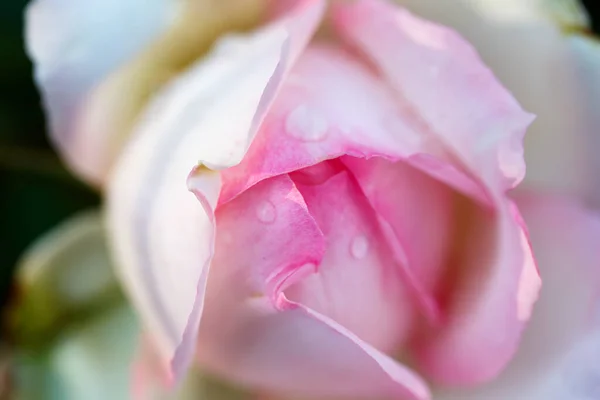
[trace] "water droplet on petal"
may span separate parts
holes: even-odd
[[[258,207],[256,212],[258,218],[261,222],[269,224],[274,222],[276,218],[276,210],[274,205],[269,201],[263,201]]]
[[[285,122],[285,129],[288,134],[302,141],[318,141],[323,139],[327,134],[329,127],[327,120],[318,112],[305,105],[300,105],[289,114]]]
[[[369,245],[368,240],[365,236],[359,235],[352,240],[350,251],[353,257],[357,259],[361,259],[365,257],[369,249]]]

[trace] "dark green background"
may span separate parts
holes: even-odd
[[[70,176],[53,152],[46,137],[45,124],[38,94],[32,82],[32,67],[23,50],[23,10],[28,0],[0,0],[0,219],[0,301],[4,302],[10,293],[12,272],[19,256],[27,246],[41,234],[78,210],[94,206],[99,202],[98,196]]]
[[[2,220],[0,227],[0,301],[4,302],[10,293],[11,276],[19,256],[26,247],[41,234],[76,211],[96,205],[99,201],[98,196],[70,176],[51,149],[45,134],[45,124],[38,95],[32,81],[31,65],[24,53],[22,39],[23,21],[22,12],[27,0],[0,0],[0,213]],[[600,15],[598,0],[587,0],[587,5],[594,17],[596,32]]]

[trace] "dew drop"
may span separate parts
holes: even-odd
[[[276,210],[273,204],[269,201],[263,201],[258,207],[256,212],[259,220],[264,223],[273,223],[276,218]]]
[[[317,141],[321,140],[326,136],[329,127],[326,119],[319,113],[305,105],[300,105],[289,114],[285,122],[285,129],[288,134],[302,141]]]
[[[359,235],[352,240],[350,251],[353,257],[357,259],[363,259],[366,255],[369,249],[369,245],[368,240],[365,236]]]

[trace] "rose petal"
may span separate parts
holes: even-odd
[[[161,367],[162,363],[153,343],[146,335],[142,335],[135,359],[132,366],[133,378],[130,398],[137,400],[169,399],[180,400],[196,400],[200,399],[221,400],[255,400],[254,396],[218,381],[201,373],[196,369],[192,367],[190,372],[174,393],[170,389],[165,377],[169,375]],[[117,398],[127,398],[124,393]]]
[[[440,146],[437,138],[429,136],[419,121],[398,102],[395,95],[378,76],[374,74],[359,60],[340,49],[324,46],[311,45],[301,56],[261,127],[256,139],[241,164],[223,172],[224,185],[219,201],[223,204],[258,182],[269,177],[293,171],[347,154],[365,158],[380,156],[394,161],[405,159],[432,175],[483,202],[488,202],[485,191],[464,172],[461,166],[455,163]]]
[[[397,351],[413,327],[414,307],[397,269],[392,256],[383,239],[371,207],[349,173],[344,170],[320,184],[306,183],[306,172],[299,171],[292,176],[312,215],[325,236],[327,247],[325,255],[316,272],[285,290],[289,299],[303,304],[333,320],[374,347],[389,354]]]
[[[596,105],[600,96],[598,57],[598,46],[593,39],[581,34],[586,28],[588,19],[580,1],[510,0],[506,1],[466,0],[443,2],[432,0],[402,0],[401,3],[423,17],[449,25],[456,29],[474,45],[488,65],[525,108],[538,116],[525,137],[525,154],[527,173],[524,183],[532,188],[544,188],[593,197],[596,202],[600,201],[600,185],[597,181],[597,175],[590,172],[598,169],[596,154],[599,120]]]
[[[308,39],[318,23],[323,6],[322,1],[299,1],[290,14],[262,30],[233,44],[217,47],[213,53],[166,88],[142,119],[116,168],[108,193],[108,211],[114,249],[120,267],[119,272],[157,345],[162,358],[168,360],[176,378],[183,372],[191,359],[203,305],[204,290],[213,248],[213,213],[220,188],[220,175],[198,165],[202,163],[212,168],[223,168],[237,163],[243,156],[287,69],[293,62],[293,57]],[[191,194],[185,185],[189,172],[196,168],[188,180]]]
[[[381,158],[375,158],[364,160],[352,157],[343,157],[343,162],[351,171],[362,191],[375,211],[386,241],[393,252],[396,265],[402,273],[404,282],[408,283],[430,322],[439,323],[442,316],[440,306],[435,298],[435,291],[444,272],[456,222],[454,216],[455,209],[454,204],[456,195],[449,187],[403,162],[393,163]]]
[[[29,53],[35,64],[36,79],[43,93],[44,103],[49,115],[52,138],[68,161],[77,169],[85,167],[85,162],[91,162],[95,156],[94,149],[88,148],[85,155],[74,154],[72,146],[75,142],[80,108],[90,91],[115,69],[133,58],[169,27],[179,10],[179,3],[168,0],[91,0],[86,2],[63,0],[37,0],[30,3],[26,13],[26,41]]]
[[[544,287],[516,357],[505,372],[495,382],[475,390],[440,390],[436,397],[442,400],[492,400],[501,399],[568,400],[593,399],[600,397],[600,369],[598,362],[600,355],[600,276],[598,270],[599,251],[597,241],[600,236],[600,217],[586,210],[578,203],[560,198],[526,195],[519,198],[518,202],[529,228],[533,245],[544,281]]]
[[[518,184],[524,176],[525,167],[521,142],[526,128],[533,120],[532,115],[525,113],[511,95],[497,81],[490,70],[486,68],[472,47],[452,30],[417,18],[405,10],[383,0],[359,0],[336,3],[332,15],[333,22],[341,36],[367,56],[395,89],[406,105],[443,144],[473,176],[477,177],[494,190],[511,188]]]
[[[453,244],[456,253],[450,255],[447,275],[441,278],[446,287],[441,293],[441,303],[446,305],[446,319],[443,326],[430,329],[429,336],[418,337],[415,347],[415,356],[422,369],[438,382],[450,385],[470,385],[486,382],[497,376],[511,359],[518,347],[522,331],[528,320],[541,284],[528,240],[528,236],[517,209],[510,200],[498,201],[495,212],[458,204],[456,219],[462,230],[455,233],[459,240]]]
[[[114,22],[135,32],[136,27],[129,21],[121,22],[117,19],[107,22],[103,18],[101,28],[92,31],[83,51],[94,59],[94,65],[86,64],[72,66],[60,57],[48,79],[40,81],[47,94],[46,98],[51,119],[58,121],[53,132],[57,143],[74,171],[90,182],[101,186],[128,138],[137,118],[153,94],[174,76],[178,75],[192,63],[207,53],[217,38],[231,31],[247,30],[257,25],[267,7],[266,0],[225,0],[221,1],[205,0],[166,1],[157,14],[169,17],[148,41],[135,48],[123,59],[102,70],[100,74],[90,74],[105,64],[95,61],[97,54],[106,52],[106,48],[113,48],[112,42],[129,42],[110,35],[109,46],[104,39],[106,26],[114,27]],[[46,28],[43,22],[60,23],[66,14],[71,19],[66,22],[71,29],[63,36],[72,41],[82,39],[76,35],[88,25],[82,25],[62,9],[58,12],[48,13],[44,5],[41,14],[37,8],[31,14],[31,31],[35,33],[32,37],[34,60],[38,61],[37,53],[45,54],[48,41],[44,38],[39,41],[39,26]],[[91,16],[83,21],[99,19],[95,13],[106,9],[114,13],[123,11],[109,2],[103,9],[93,2],[82,13]],[[148,13],[147,8],[154,8],[127,0],[128,8],[141,11],[128,16],[135,21],[136,14]],[[128,37],[138,35],[118,30],[119,34]],[[92,82],[83,82],[79,77],[89,75]],[[67,84],[73,95],[63,96]],[[41,59],[41,67],[46,67],[47,59]],[[64,32],[62,27],[53,31]]]
[[[240,195],[237,199],[221,206],[217,212],[218,230],[217,245],[208,288],[205,312],[199,335],[199,356],[201,364],[226,377],[249,386],[300,397],[361,396],[370,398],[380,395],[397,396],[408,393],[410,399],[427,399],[428,395],[425,385],[416,375],[335,323],[307,308],[289,302],[280,295],[281,291],[314,271],[323,256],[325,245],[323,235],[290,178],[284,175],[262,182]]]

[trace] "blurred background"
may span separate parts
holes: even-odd
[[[23,10],[28,0],[0,0],[0,7],[0,213],[2,220],[0,227],[0,301],[4,304],[12,292],[11,279],[17,260],[27,246],[43,233],[77,211],[95,206],[99,203],[99,195],[73,178],[63,166],[51,148],[45,132],[45,122],[38,94],[32,80],[32,66],[24,51],[22,38],[23,26]],[[586,0],[585,4],[591,14],[595,32],[600,30],[600,0]]]

